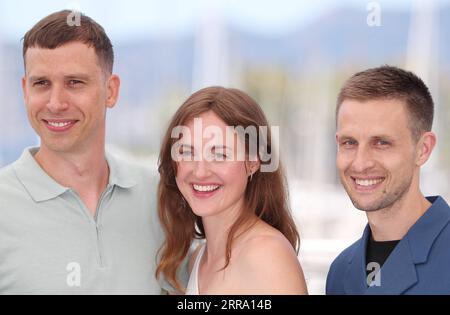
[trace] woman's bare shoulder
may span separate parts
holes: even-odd
[[[290,252],[295,255],[295,251],[293,247],[284,235],[278,230],[264,222],[260,221],[251,228],[243,239],[240,245],[242,249],[242,251],[248,254],[253,254],[257,255],[265,252],[266,249],[273,247],[272,249],[277,250],[281,250]]]
[[[260,226],[240,244],[239,254],[237,264],[241,281],[245,286],[244,291],[247,290],[261,294],[306,294],[307,292],[303,272],[295,250],[291,244],[283,234],[272,227],[268,228],[263,226]]]

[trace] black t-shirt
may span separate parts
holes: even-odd
[[[387,241],[374,241],[371,235],[367,243],[366,252],[366,267],[369,264],[374,262],[378,264],[380,269],[400,241],[401,240]],[[373,271],[373,268],[366,268],[366,272],[367,276],[368,274]]]

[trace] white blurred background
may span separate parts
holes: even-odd
[[[27,121],[20,85],[23,68],[20,39],[37,21],[52,12],[64,9],[76,9],[92,17],[105,27],[113,42],[116,54],[115,72],[122,77],[121,97],[117,107],[110,111],[108,118],[108,146],[112,150],[155,169],[161,137],[172,114],[193,91],[209,85],[220,85],[239,88],[253,96],[263,107],[272,125],[280,126],[281,155],[289,179],[292,208],[301,233],[302,244],[299,256],[304,268],[310,293],[324,294],[326,274],[333,257],[361,236],[366,220],[364,214],[354,208],[339,184],[335,168],[334,119],[335,100],[341,84],[354,72],[385,64],[395,65],[416,72],[429,85],[436,103],[436,110],[434,131],[438,134],[438,145],[432,159],[423,170],[423,191],[428,194],[440,194],[450,200],[450,135],[449,131],[450,73],[450,1],[426,0],[369,1],[231,0],[131,0],[69,1],[37,0],[0,1],[0,167],[18,159],[24,147],[35,145],[39,142]]]

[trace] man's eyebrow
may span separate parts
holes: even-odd
[[[31,81],[36,81],[47,80],[47,77],[45,76],[30,76],[28,80]]]
[[[87,81],[90,79],[90,76],[85,74],[79,74],[75,73],[75,74],[66,75],[65,74],[64,79],[68,80],[73,79],[78,79],[82,80]],[[47,76],[43,75],[41,76],[37,75],[39,76],[30,76],[28,80],[31,81],[37,81],[44,80],[48,80]]]
[[[383,140],[394,141],[395,139],[391,136],[380,134],[382,135],[377,135],[370,138],[373,140]]]
[[[355,138],[351,136],[346,134],[340,134],[338,133],[337,135],[338,139],[353,139]]]
[[[72,74],[64,76],[65,79],[80,79],[86,81],[88,81],[90,78],[90,76],[85,74]]]
[[[394,139],[393,137],[388,135],[380,134],[381,135],[376,135],[370,136],[370,140],[385,140],[394,141]],[[351,136],[344,134],[337,134],[338,139],[341,140],[355,140],[355,138]]]

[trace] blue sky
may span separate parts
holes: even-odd
[[[5,0],[0,2],[0,35],[11,40],[20,39],[27,30],[31,27],[41,18],[54,11],[69,8],[79,9],[96,20],[106,28],[108,33],[116,40],[126,39],[132,36],[162,36],[192,31],[198,20],[205,16],[207,5],[214,9],[223,16],[244,28],[254,32],[269,33],[284,32],[303,23],[306,23],[326,11],[341,5],[351,6],[364,11],[369,2],[378,2],[383,10],[409,10],[413,1],[418,0],[380,0],[376,1],[362,0],[317,0],[313,1],[297,0],[98,0],[94,1],[82,0],[42,0],[38,1],[22,0]],[[448,4],[450,0],[434,0],[438,3]]]

